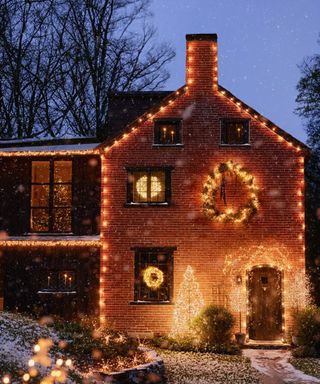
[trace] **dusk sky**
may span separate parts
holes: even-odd
[[[185,83],[185,35],[189,33],[217,33],[219,54],[219,83],[272,121],[298,138],[305,141],[306,137],[301,119],[294,114],[296,91],[296,85],[300,77],[299,65],[304,57],[320,52],[320,47],[317,42],[320,30],[320,0],[225,0],[221,1],[209,0],[153,0],[152,9],[154,16],[153,21],[158,30],[158,39],[171,42],[176,51],[176,57],[169,66],[171,77],[164,88],[173,90]]]

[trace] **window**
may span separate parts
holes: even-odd
[[[181,119],[162,119],[155,121],[154,130],[154,143],[162,145],[174,145],[181,144],[182,140],[181,135]]]
[[[170,190],[171,168],[140,168],[132,169],[128,169],[128,182],[127,189],[128,193],[127,200],[128,204],[148,204],[152,205],[163,204],[168,204],[170,201]]]
[[[49,160],[45,161],[32,161],[31,199],[31,204],[30,227],[31,232],[55,232],[66,233],[71,232],[72,184],[72,161],[60,160]]]
[[[173,277],[173,252],[176,248],[137,248],[135,251],[135,279],[134,298],[135,302],[170,302],[172,297]]]
[[[221,125],[221,144],[226,145],[240,145],[249,144],[249,120],[243,120],[225,119],[227,120],[222,120]]]
[[[53,270],[47,271],[43,271],[41,286],[40,292],[76,292],[76,276],[75,271],[69,270]]]

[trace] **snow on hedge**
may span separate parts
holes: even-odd
[[[29,360],[33,354],[33,348],[34,346],[40,338],[49,338],[54,342],[59,341],[59,338],[53,330],[41,325],[35,321],[22,315],[3,312],[0,312],[0,361],[14,363],[18,368],[26,369]]]

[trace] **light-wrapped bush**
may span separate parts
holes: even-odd
[[[213,345],[226,344],[231,342],[232,329],[235,323],[235,320],[233,316],[227,309],[222,306],[213,305],[209,305],[204,307],[198,316],[194,320],[192,326],[195,332],[198,336],[200,340],[201,344],[209,345]]]

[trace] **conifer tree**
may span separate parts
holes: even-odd
[[[184,274],[184,277],[180,287],[175,306],[174,313],[172,336],[184,336],[190,334],[190,324],[193,319],[197,316],[204,305],[204,301],[200,290],[199,285],[195,278],[194,272],[191,266],[188,266]]]

